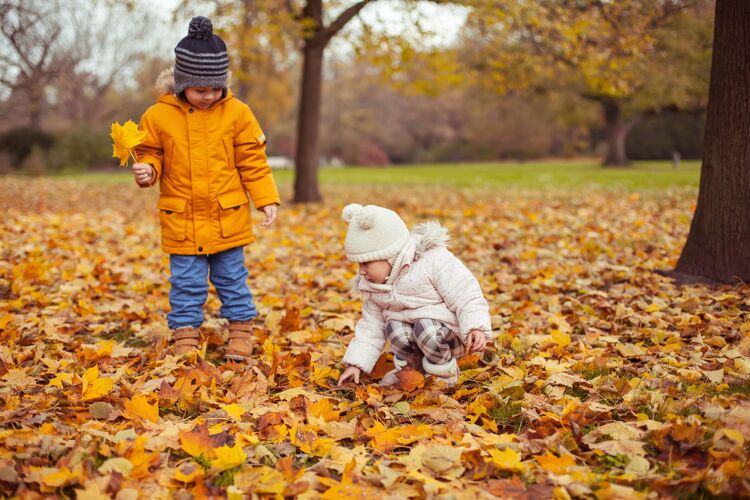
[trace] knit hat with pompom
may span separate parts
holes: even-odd
[[[373,205],[362,206],[358,204],[349,204],[342,210],[342,217],[349,225],[345,241],[345,251],[348,260],[359,263],[381,260],[393,261],[409,239],[409,230],[397,213],[389,209]]]
[[[181,40],[175,48],[175,65],[174,76],[175,84],[174,93],[179,96],[187,87],[213,87],[227,89],[227,83],[229,63],[227,48],[223,40],[213,33],[213,26],[209,19],[198,15],[189,22],[188,35]]]

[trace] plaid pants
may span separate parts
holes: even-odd
[[[419,351],[429,361],[434,364],[445,364],[453,358],[460,358],[464,351],[464,346],[448,327],[439,321],[428,319],[419,319],[412,325],[408,323],[396,321],[391,321],[386,324],[385,333],[395,356],[406,361],[410,356],[415,354]]]

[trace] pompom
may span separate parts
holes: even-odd
[[[375,224],[375,219],[374,214],[370,213],[363,214],[361,212],[357,219],[357,223],[360,229],[365,230],[371,229]]]
[[[208,18],[201,16],[196,16],[191,19],[188,29],[188,36],[191,38],[202,39],[207,40],[212,36],[213,32],[212,22]]]
[[[358,204],[354,203],[346,206],[342,211],[342,219],[347,222],[349,222],[361,211],[363,207]]]

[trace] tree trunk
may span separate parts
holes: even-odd
[[[621,107],[619,102],[608,99],[602,102],[603,113],[605,122],[605,130],[607,142],[607,149],[606,156],[603,162],[603,166],[608,167],[621,167],[628,166],[630,162],[627,157],[625,143],[628,134],[632,127],[640,121],[643,115],[637,115],[626,120],[622,115]]]
[[[294,197],[294,202],[299,203],[316,202],[321,200],[318,184],[318,142],[322,84],[322,69],[324,49],[325,45],[312,44],[308,39],[303,49],[303,68],[300,100],[298,114],[298,124]]]
[[[675,270],[677,274],[706,278],[722,282],[731,282],[737,280],[750,281],[750,50],[750,2],[746,0],[717,0],[713,51],[703,159],[698,200],[689,235]]]

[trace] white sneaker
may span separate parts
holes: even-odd
[[[436,380],[443,381],[447,387],[452,387],[457,384],[459,376],[459,369],[458,364],[455,358],[451,358],[448,362],[440,364],[433,364],[423,356],[422,361],[423,367],[426,373],[430,375]]]

